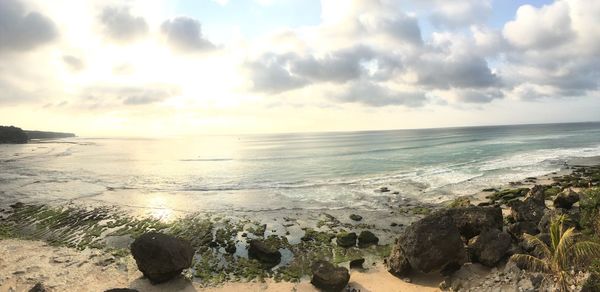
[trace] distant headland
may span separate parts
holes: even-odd
[[[10,126],[0,126],[0,143],[6,143],[19,144],[26,143],[32,139],[50,139],[61,138],[76,137],[76,135],[72,133],[53,132],[41,131],[34,131],[24,130],[18,127]]]

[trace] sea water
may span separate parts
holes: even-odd
[[[600,123],[574,123],[568,124],[525,125],[380,131],[224,136],[206,136],[148,139],[122,139],[74,138],[49,141],[40,141],[22,145],[0,145],[0,200],[5,203],[18,201],[61,204],[74,202],[112,205],[161,210],[194,211],[259,210],[290,208],[318,209],[345,208],[386,209],[404,198],[433,202],[447,200],[460,195],[472,194],[484,188],[502,186],[509,182],[560,170],[569,158],[600,156]],[[391,192],[378,192],[380,187],[388,187]]]

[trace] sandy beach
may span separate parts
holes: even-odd
[[[194,283],[182,277],[165,284],[155,285],[150,284],[137,269],[133,258],[129,256],[117,260],[112,256],[99,250],[79,250],[61,247],[52,247],[41,241],[7,239],[0,241],[0,292],[19,291],[27,291],[37,283],[42,281],[49,291],[102,291],[113,288],[129,288],[147,292],[170,291],[199,291],[222,292],[253,291],[319,291],[306,279],[299,283],[277,282],[268,279],[264,282],[236,283],[229,283],[216,287],[205,287],[198,283]],[[404,291],[408,292],[417,291],[439,291],[437,286],[441,280],[441,276],[434,276],[413,279],[413,283],[408,283],[388,273],[382,265],[377,265],[362,271],[352,270],[349,286],[362,292],[377,291]]]

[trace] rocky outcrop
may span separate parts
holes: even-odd
[[[531,221],[527,221],[523,222],[518,222],[511,224],[507,226],[507,232],[512,235],[515,239],[520,239],[524,233],[531,234],[529,235],[534,235],[539,233],[539,231],[535,222]]]
[[[556,208],[569,209],[571,209],[573,205],[574,204],[578,202],[580,198],[579,194],[575,192],[571,189],[569,188],[558,194],[554,200],[553,203]]]
[[[379,239],[376,235],[369,231],[363,231],[359,234],[358,239],[358,245],[360,248],[364,248],[373,245],[377,245],[379,241]]]
[[[489,267],[494,267],[499,262],[505,258],[512,244],[511,236],[507,232],[502,232],[496,229],[491,229],[481,233],[480,235],[476,236],[469,241],[468,248],[472,261],[477,262]]]
[[[356,245],[357,240],[357,236],[355,232],[348,233],[344,231],[342,231],[336,235],[336,241],[338,246],[346,248],[353,247]]]
[[[357,214],[352,214],[348,217],[352,220],[355,221],[360,221],[364,218],[363,217]]]
[[[27,291],[29,292],[44,292],[48,291],[43,284],[38,282],[32,288]]]
[[[263,263],[274,266],[278,264],[281,260],[281,253],[278,248],[260,240],[252,240],[249,245],[248,254],[250,258],[254,258]]]
[[[350,261],[349,266],[352,269],[363,269],[363,264],[365,263],[365,259],[363,258],[359,258]]]
[[[539,231],[543,233],[548,233],[550,225],[553,219],[557,218],[559,216],[565,216],[565,220],[563,222],[563,226],[566,228],[574,227],[578,228],[578,223],[580,220],[580,210],[577,208],[572,208],[569,210],[558,208],[550,210],[547,210],[540,220],[537,226]]]
[[[20,128],[12,126],[0,126],[0,144],[4,143],[17,144],[27,143],[29,138],[28,137],[26,133]]]
[[[533,197],[529,197],[522,201],[518,200],[511,202],[510,207],[511,212],[510,214],[512,218],[515,222],[534,222],[537,224],[543,215],[546,208],[544,200],[540,200]]]
[[[496,229],[501,230],[503,223],[502,211],[500,207],[494,207],[471,206],[467,207],[452,208],[440,211],[439,210],[440,216],[448,216],[452,218],[452,220],[462,236],[466,239],[469,239],[479,234],[483,231],[491,229]]]
[[[412,270],[411,266],[406,257],[405,257],[400,245],[396,244],[392,249],[389,257],[386,262],[388,272],[398,277],[405,277],[409,275]]]
[[[427,273],[435,270],[439,270],[450,264],[461,264],[465,262],[466,258],[466,254],[459,230],[455,224],[453,217],[444,212],[437,212],[411,224],[400,237],[397,242],[393,252],[389,259],[390,264],[388,267],[391,273],[398,275],[404,274],[406,265],[406,260],[412,269]]]
[[[181,273],[183,269],[190,268],[194,251],[188,242],[172,236],[155,232],[150,232],[142,235],[133,242],[131,246],[131,252],[137,264],[139,270],[154,284],[165,282],[175,277]]]
[[[318,261],[312,265],[312,271],[313,275],[311,281],[312,284],[323,291],[341,291],[345,288],[349,281],[350,277],[349,273],[347,269],[343,267],[336,267],[331,263],[324,261]]]

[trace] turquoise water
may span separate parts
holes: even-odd
[[[575,157],[600,156],[600,123],[579,123],[410,130],[238,136],[215,136],[188,138],[150,139],[106,139],[78,138],[49,143],[33,143],[25,145],[0,145],[0,198],[5,201],[35,201],[52,202],[79,201],[147,208],[184,210],[248,210],[290,208],[334,208],[351,207],[375,209],[387,208],[407,197],[428,201],[446,200],[458,195],[473,193],[486,187],[503,185],[508,182],[559,170],[566,160]],[[400,193],[381,193],[374,190],[384,186]]]

